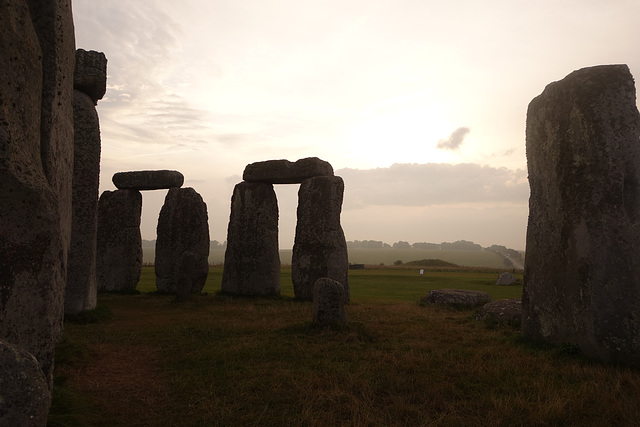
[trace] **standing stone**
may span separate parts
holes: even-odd
[[[99,291],[131,292],[135,290],[139,281],[142,267],[142,242],[140,230],[142,203],[142,197],[140,192],[136,190],[116,190],[114,191],[104,191],[100,197],[98,204],[97,248],[97,285]]]
[[[610,65],[582,69],[572,73],[562,80],[548,85],[541,94],[530,102],[527,115],[526,146],[531,194],[530,198],[522,308],[522,330],[524,335],[536,340],[557,344],[569,343],[577,346],[588,356],[615,363],[640,365],[640,227],[640,116],[637,109],[634,82],[627,65]]]
[[[0,426],[42,426],[46,425],[51,398],[51,393],[48,387],[48,383],[41,370],[39,364],[33,355],[21,348],[0,340]]]
[[[313,289],[313,322],[319,324],[347,324],[347,319],[344,304],[346,298],[344,288],[340,282],[327,278],[319,278],[315,283]]]
[[[179,260],[177,268],[178,280],[177,278],[176,287],[177,299],[180,301],[185,301],[190,299],[194,281],[196,278],[196,270],[197,258],[195,254],[187,251],[182,253]]]
[[[64,297],[71,224],[71,191],[73,160],[73,141],[72,82],[74,63],[74,36],[70,0],[48,0],[38,1],[15,0],[0,3],[0,290],[0,339],[24,349],[36,357],[49,387],[51,387],[55,343],[62,337]],[[12,369],[3,366],[0,372],[4,375]],[[3,419],[4,415],[0,413],[0,424],[11,424]]]
[[[236,295],[257,296],[280,295],[280,263],[278,245],[278,205],[273,185],[265,183],[257,183],[241,182],[235,186],[231,203],[231,211],[227,239],[227,244],[222,282],[222,291],[228,293]]]
[[[74,77],[73,113],[74,117],[74,167],[72,189],[72,218],[71,243],[68,260],[67,281],[65,293],[65,313],[73,314],[94,309],[97,302],[96,259],[97,215],[100,162],[100,133],[98,116],[94,104],[103,96],[106,85],[106,59],[102,53],[79,49],[76,53],[76,67]]]
[[[297,221],[295,238],[292,257],[292,278],[295,297],[304,300],[311,300],[313,296],[313,287],[316,281],[322,277],[329,278],[339,282],[344,286],[346,302],[350,297],[348,281],[348,256],[346,242],[340,222],[340,217],[343,198],[344,184],[342,178],[337,176],[320,176],[304,180],[300,186],[298,196]]]
[[[158,219],[155,261],[156,284],[158,291],[168,293],[176,293],[180,275],[179,266],[179,260],[183,253],[187,251],[193,253],[195,257],[191,293],[200,293],[205,285],[209,269],[208,260],[210,244],[207,207],[201,196],[192,188],[172,188],[168,191]]]

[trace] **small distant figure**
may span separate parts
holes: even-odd
[[[424,275],[424,269],[420,269],[420,274],[421,276]]]

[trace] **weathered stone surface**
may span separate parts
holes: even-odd
[[[187,252],[183,252],[179,259],[177,267],[177,272],[178,278],[176,282],[176,287],[177,299],[180,301],[185,301],[190,299],[196,274],[197,256],[192,252]]]
[[[113,184],[119,189],[147,190],[168,189],[175,187],[181,187],[184,182],[184,178],[183,174],[177,171],[169,170],[147,170],[143,171],[119,172],[112,177]]]
[[[15,0],[0,3],[0,114],[0,273],[0,338],[33,354],[39,362],[45,378],[51,387],[55,343],[61,338],[67,263],[71,223],[71,186],[73,151],[72,83],[75,47],[70,2],[62,0],[33,1]]]
[[[242,182],[235,186],[231,202],[231,213],[228,227],[227,244],[222,282],[222,291],[228,293],[236,295],[257,296],[280,295],[280,264],[278,244],[278,207],[275,193],[272,184]]]
[[[484,305],[479,309],[476,315],[476,319],[484,322],[490,325],[506,325],[520,328],[521,323],[522,309],[520,299],[505,299],[503,300],[491,302]]]
[[[304,300],[311,300],[313,296],[313,286],[318,279],[322,277],[329,278],[337,281],[343,285],[345,290],[345,300],[349,301],[350,295],[348,280],[348,256],[345,237],[340,222],[340,217],[343,198],[344,184],[342,178],[337,176],[323,176],[306,179],[302,182],[298,195],[297,222],[292,258],[292,278],[295,297]]]
[[[67,282],[65,292],[65,313],[72,314],[95,309],[97,301],[96,263],[97,213],[100,164],[100,133],[98,116],[92,101],[88,95],[76,90],[74,94],[74,166],[73,183],[71,244],[68,259]]]
[[[315,283],[313,289],[313,322],[320,324],[336,324],[334,323],[347,324],[347,319],[344,304],[346,298],[344,288],[340,282],[327,278],[319,278]]]
[[[83,49],[77,49],[75,55],[75,60],[74,85],[74,89],[82,92],[90,97],[94,105],[103,97],[106,92],[107,70],[107,60],[103,52],[87,51]]]
[[[300,183],[305,179],[317,176],[333,176],[334,172],[332,166],[327,162],[315,157],[298,159],[295,163],[287,160],[272,160],[253,163],[246,166],[243,175],[243,179],[248,182],[262,182],[274,184],[289,184]]]
[[[156,287],[161,292],[176,293],[180,276],[179,261],[184,252],[192,252],[196,259],[192,273],[192,284],[191,293],[200,293],[204,287],[209,270],[208,259],[210,243],[207,207],[201,196],[192,188],[171,188],[168,192],[158,220],[155,259]]]
[[[104,191],[100,197],[98,205],[97,247],[96,268],[97,286],[99,291],[106,291],[127,292],[135,290],[140,277],[142,265],[142,243],[140,229],[142,202],[142,197],[140,192],[136,190],[116,190],[114,191]]]
[[[43,374],[37,361],[32,354],[21,348],[0,340],[0,426],[46,426],[51,397],[47,380]]]
[[[512,285],[517,284],[517,279],[513,274],[508,272],[503,272],[505,273],[500,274],[496,282],[496,285],[502,286],[507,285]]]
[[[526,246],[525,272],[522,303],[524,335],[536,340],[557,344],[569,343],[577,346],[588,356],[615,363],[640,365],[640,210],[640,116],[637,109],[634,82],[626,64],[581,69],[570,74],[563,80],[549,84],[541,94],[530,102],[527,115],[526,144],[529,179],[531,191]]]
[[[452,289],[440,289],[431,291],[424,297],[420,300],[425,303],[440,305],[447,305],[462,308],[472,308],[481,306],[494,300],[489,293],[479,291]]]

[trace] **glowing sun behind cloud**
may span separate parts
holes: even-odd
[[[367,109],[353,120],[347,132],[347,145],[353,157],[359,159],[355,162],[360,168],[375,167],[387,167],[394,163],[438,163],[455,161],[456,153],[450,150],[441,150],[436,147],[439,140],[447,138],[456,127],[445,108],[425,102],[405,102],[393,101],[375,105]]]

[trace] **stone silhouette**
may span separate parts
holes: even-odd
[[[278,247],[278,208],[276,196],[272,185],[267,183],[251,182],[242,182],[235,186],[231,202],[231,209],[222,282],[222,291],[230,294],[252,296],[280,295],[280,263]]]
[[[76,66],[74,76],[73,114],[74,120],[74,164],[72,186],[72,217],[71,244],[68,259],[67,282],[65,292],[65,313],[72,314],[94,309],[97,302],[96,263],[97,213],[100,161],[100,133],[98,115],[94,106],[106,91],[106,59],[103,53],[78,49],[76,53]]]
[[[347,324],[347,318],[344,306],[346,298],[344,288],[339,282],[328,278],[319,278],[315,283],[313,289],[313,322],[317,324]]]
[[[522,330],[524,335],[533,339],[554,344],[570,343],[579,347],[584,354],[609,362],[640,365],[640,228],[640,116],[637,109],[634,81],[626,65],[609,65],[576,70],[560,81],[549,84],[540,95],[530,102],[527,113],[526,142],[528,170],[531,191],[526,246],[525,272],[522,305]]]
[[[104,191],[100,197],[98,204],[97,251],[97,285],[99,291],[112,291],[125,292],[134,291],[140,278],[142,263],[142,242],[140,230],[140,225],[142,205],[142,197],[140,192],[136,190],[116,190],[114,191]]]
[[[171,293],[176,293],[180,276],[179,261],[184,252],[191,252],[195,258],[193,267],[191,293],[200,293],[204,287],[209,270],[208,259],[210,244],[207,208],[201,196],[192,188],[178,188],[174,187],[168,191],[158,219],[155,261],[156,287],[160,292]]]
[[[36,357],[47,384],[51,387],[55,343],[61,338],[68,251],[71,231],[71,202],[73,159],[73,79],[75,50],[73,25],[70,0],[48,0],[38,1],[15,0],[0,4],[0,89],[0,211],[0,339],[13,346],[20,347]],[[0,424],[12,424],[5,413],[0,413]],[[13,375],[12,368],[3,366],[2,375]]]
[[[183,174],[177,171],[169,170],[147,170],[143,171],[119,172],[113,175],[112,180],[115,186],[119,189],[148,190],[169,189],[175,187],[182,187],[184,180]]]
[[[331,164],[316,157],[298,159],[295,163],[287,160],[271,160],[253,163],[246,166],[243,175],[243,180],[249,182],[261,182],[273,184],[293,184],[300,183],[305,179],[317,176],[333,176],[334,172]]]
[[[345,292],[345,301],[349,301],[350,295],[348,280],[348,256],[346,242],[340,222],[341,207],[343,199],[344,185],[342,178],[337,176],[319,176],[305,179],[300,186],[298,194],[297,223],[292,258],[292,280],[296,299],[309,300],[313,299],[313,287],[316,281],[321,277],[333,279],[343,285]]]

